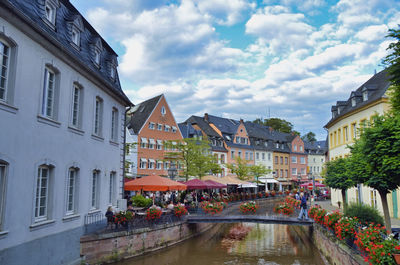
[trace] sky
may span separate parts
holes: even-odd
[[[400,23],[400,0],[257,0],[252,1],[236,0],[71,0],[71,2],[119,55],[119,76],[123,90],[135,105],[163,92],[177,122],[183,122],[192,115],[202,116],[206,113],[213,115],[236,119],[250,120],[277,117],[291,122],[302,135],[310,131],[314,132],[319,140],[326,139],[326,132],[323,127],[331,117],[330,107],[340,100],[347,100],[350,94],[377,72],[383,70],[382,59],[388,54],[387,47],[394,39],[385,38],[390,28],[397,28]]]

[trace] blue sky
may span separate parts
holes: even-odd
[[[259,0],[255,1],[235,0],[184,0],[180,1],[156,0],[70,0],[119,55],[119,75],[124,91],[135,104],[154,96],[164,93],[177,121],[182,122],[191,115],[202,115],[206,112],[213,115],[248,120],[259,118],[276,117],[290,121],[296,130],[303,134],[313,130],[321,140],[327,136],[323,127],[331,117],[330,108],[337,100],[346,100],[352,91],[368,80],[374,72],[382,70],[381,60],[387,53],[386,49],[392,40],[384,38],[390,28],[396,28],[400,21],[400,1],[396,0]]]

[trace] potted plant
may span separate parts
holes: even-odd
[[[274,212],[279,214],[290,215],[294,212],[294,208],[289,204],[285,202],[280,202],[282,203],[277,204],[273,209]]]
[[[247,202],[240,204],[239,209],[241,213],[246,214],[255,214],[259,206],[258,205],[255,201],[251,201]]]
[[[187,214],[188,212],[184,205],[180,204],[176,204],[178,205],[175,205],[173,209],[174,211],[174,215],[180,218],[182,216]]]
[[[146,215],[146,219],[149,220],[155,220],[161,218],[162,212],[161,208],[157,206],[153,206],[148,209],[147,208]]]

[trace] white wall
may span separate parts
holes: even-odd
[[[90,208],[90,195],[92,170],[97,169],[101,170],[100,191],[100,204],[99,211],[105,212],[108,202],[109,173],[114,170],[117,174],[117,196],[121,199],[122,189],[123,123],[124,107],[109,95],[61,60],[58,54],[51,54],[44,48],[4,20],[0,17],[0,28],[17,43],[16,82],[13,106],[18,109],[13,113],[0,108],[0,159],[7,161],[9,165],[6,188],[5,213],[3,232],[0,236],[0,250],[32,240],[82,226],[84,222],[84,215],[88,213]],[[34,224],[34,201],[37,172],[37,167],[44,162],[48,162],[54,165],[54,177],[51,189],[53,194],[50,201],[53,205],[50,223],[32,228]],[[44,67],[47,62],[53,65],[60,71],[60,89],[57,124],[41,122],[38,118],[43,85]],[[67,177],[68,169],[71,165],[79,166],[79,198],[78,215],[71,219],[65,219]],[[77,80],[83,86],[84,96],[82,133],[69,129],[72,97],[72,83]],[[103,133],[104,139],[92,138],[95,96],[100,96],[104,100],[103,113]],[[111,111],[114,106],[119,112],[118,129],[118,144],[110,143]]]

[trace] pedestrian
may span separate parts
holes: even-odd
[[[303,219],[303,215],[305,220],[308,220],[307,203],[307,198],[305,194],[301,193],[300,195],[300,199],[301,203],[300,204],[300,209],[301,207],[300,213],[298,217],[299,220]]]
[[[295,195],[295,199],[298,200],[300,200],[300,196],[298,191]]]

